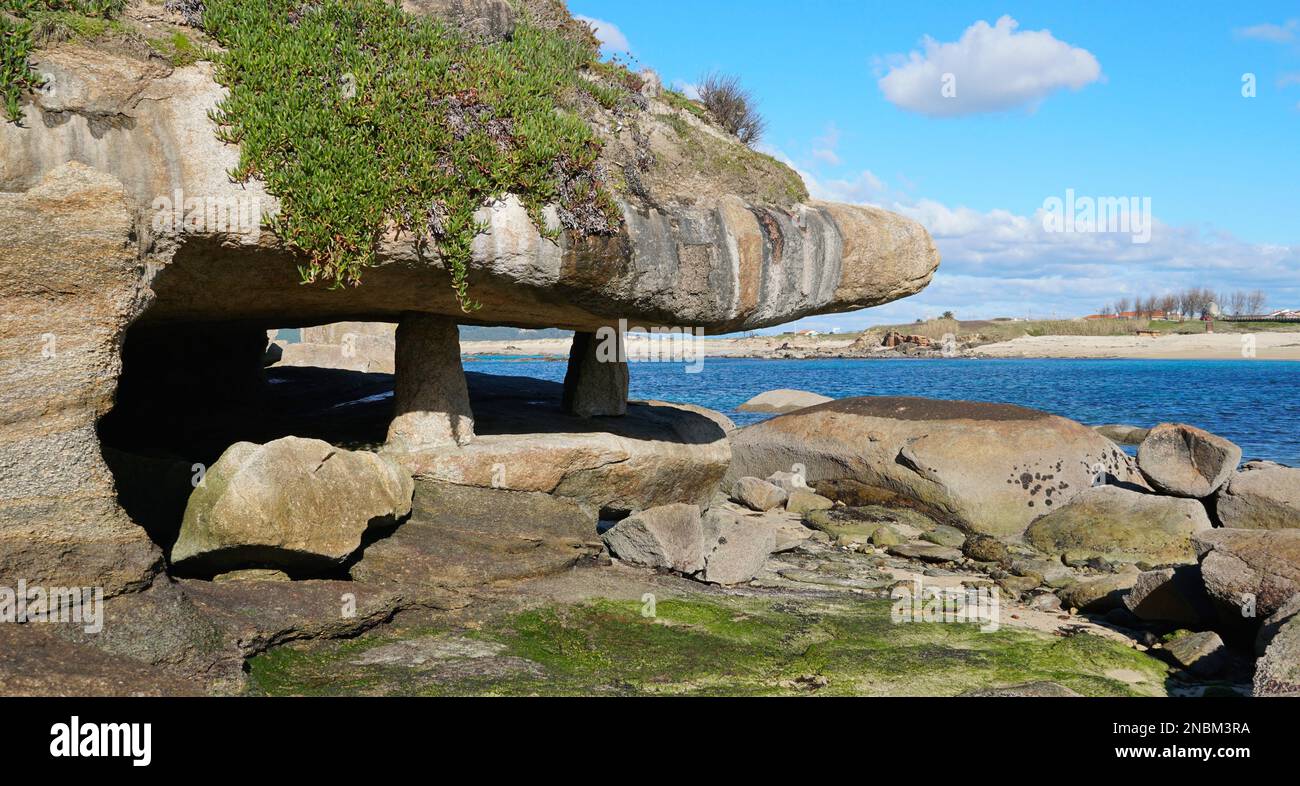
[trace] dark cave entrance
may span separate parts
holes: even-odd
[[[114,408],[99,420],[98,431],[103,457],[114,476],[121,507],[168,554],[178,535],[189,496],[205,472],[235,442],[265,443],[287,436],[321,439],[346,449],[376,449],[383,445],[393,409],[393,375],[321,367],[274,365],[280,358],[279,346],[270,342],[265,325],[248,323],[207,323],[161,324],[137,323],[127,331],[122,350],[122,367]]]

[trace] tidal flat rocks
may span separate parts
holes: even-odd
[[[1195,534],[1211,529],[1211,523],[1203,505],[1197,500],[1168,497],[1134,491],[1114,486],[1103,486],[1084,490],[1058,509],[1036,520],[1026,531],[1026,540],[1037,549],[1049,555],[1069,555],[1075,559],[1100,558],[1113,563],[1146,563],[1152,566],[1195,563],[1197,555],[1191,539]]]
[[[1162,423],[1153,428],[1138,447],[1138,462],[1142,473],[1154,488],[1164,493],[1182,497],[1203,498],[1212,494],[1232,476],[1242,457],[1241,448],[1228,440],[1198,428],[1184,424]]]
[[[894,497],[926,512],[939,521],[972,532],[1001,536],[1020,536],[1032,520],[1055,509],[1092,484],[1098,475],[1145,487],[1134,463],[1114,443],[1082,424],[1042,412],[1011,405],[901,397],[860,397],[832,401],[742,428],[731,433],[733,461],[727,477],[733,482],[745,476],[762,477],[801,464],[808,482],[829,498],[838,487],[881,490],[881,496]]]
[[[394,462],[375,453],[342,450],[320,440],[287,437],[262,445],[244,442],[230,446],[207,472],[190,497],[177,541],[172,549],[172,562],[189,570],[224,572],[240,568],[259,567],[316,570],[344,560],[358,549],[368,528],[393,524],[410,513],[414,486],[411,477]]]

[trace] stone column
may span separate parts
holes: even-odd
[[[605,416],[621,416],[626,414],[629,384],[629,373],[621,334],[611,329],[602,331],[599,335],[582,332],[574,334],[563,390],[563,406],[566,412],[580,417]]]
[[[387,440],[389,449],[401,452],[411,452],[467,444],[473,439],[473,419],[464,372],[461,364],[458,329],[454,321],[445,317],[420,313],[403,314],[396,332],[395,365],[395,417],[389,428]]]

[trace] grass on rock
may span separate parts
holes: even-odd
[[[77,34],[92,37],[107,31],[110,20],[120,15],[126,4],[126,0],[0,0],[0,96],[6,118],[13,123],[21,118],[21,99],[24,92],[42,87],[42,77],[31,69],[29,59],[37,41],[49,37],[51,25],[65,25]]]

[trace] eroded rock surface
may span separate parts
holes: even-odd
[[[1138,460],[1141,471],[1155,488],[1165,493],[1186,497],[1204,498],[1210,495],[1231,477],[1242,457],[1242,450],[1234,443],[1198,428],[1184,424],[1163,423],[1152,429],[1138,448]]]
[[[897,397],[860,397],[818,405],[737,430],[731,434],[733,461],[727,477],[762,476],[800,464],[806,468],[807,481],[827,497],[840,498],[820,482],[846,479],[891,496],[905,498],[945,522],[972,531],[998,535],[1019,535],[1035,518],[1058,507],[1092,484],[1098,473],[1126,482],[1142,482],[1134,464],[1112,443],[1086,426],[1049,414],[1010,405]]]

